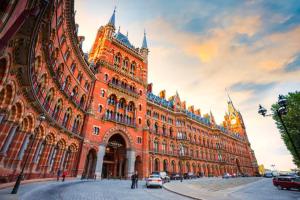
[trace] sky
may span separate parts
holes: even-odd
[[[181,101],[186,100],[188,106],[193,105],[201,110],[202,114],[212,111],[218,124],[222,123],[224,115],[227,109],[227,99],[226,88],[235,106],[241,113],[244,119],[249,140],[255,152],[258,163],[268,168],[274,163],[277,170],[288,170],[295,167],[291,157],[284,144],[272,118],[264,118],[257,113],[259,103],[268,108],[277,101],[279,94],[286,94],[300,89],[300,5],[298,0],[244,0],[218,0],[174,0],[170,1],[162,0],[75,0],[76,21],[79,25],[79,35],[85,36],[83,47],[84,52],[89,52],[94,41],[98,28],[107,23],[116,5],[116,28],[120,27],[121,32],[128,35],[130,42],[136,47],[141,47],[144,30],[146,30],[148,45],[150,51],[148,65],[148,82],[153,84],[154,93],[158,94],[161,90],[166,89],[167,96],[172,96],[178,91]]]

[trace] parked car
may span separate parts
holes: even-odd
[[[272,178],[273,176],[272,172],[266,172],[264,175],[264,177],[268,178]]]
[[[231,175],[229,173],[223,173],[225,174],[221,177],[226,179],[231,178]]]
[[[273,185],[277,187],[279,189],[284,189],[284,188],[289,190],[290,189],[296,189],[300,190],[300,177],[290,176],[279,176],[274,178],[273,179]]]
[[[172,180],[180,180],[180,175],[177,173],[171,173],[170,178]]]
[[[150,175],[149,178],[146,179],[146,186],[147,188],[152,187],[158,187],[162,188],[163,182],[163,181],[159,175]]]
[[[164,182],[165,183],[166,182],[170,182],[170,178],[165,171],[159,171],[161,172],[157,171],[155,171],[151,173],[153,174],[151,175],[159,175]]]
[[[187,172],[189,173],[184,173],[183,178],[186,179],[192,179],[198,177],[192,172]]]

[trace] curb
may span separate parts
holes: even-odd
[[[168,191],[182,196],[185,197],[195,200],[203,200],[205,199],[198,198],[184,194],[177,192],[168,188],[164,185],[163,184],[163,188]]]

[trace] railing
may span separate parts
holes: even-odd
[[[63,75],[60,75],[58,72],[58,67],[57,62],[50,59],[49,58],[50,66],[51,66],[50,70],[52,71],[53,77],[56,81],[58,84],[60,89],[65,93],[68,98],[70,98],[73,103],[75,103],[75,105],[83,110],[85,110],[84,105],[84,103],[81,103],[77,96],[71,91],[69,89],[65,84]]]
[[[127,86],[123,85],[122,84],[110,81],[109,80],[108,85],[115,88],[120,89],[131,94],[132,94],[137,97],[139,96],[139,94],[134,88],[134,90]]]
[[[42,91],[38,87],[38,83],[37,85],[36,79],[33,79],[33,88],[36,95],[40,103],[44,108],[47,112],[52,118],[54,120],[60,125],[69,131],[74,133],[77,134],[79,133],[78,126],[77,127],[71,124],[74,122],[69,118],[68,120],[64,120],[62,116],[61,115],[61,110],[58,112],[54,110],[54,106],[49,102],[46,100],[47,95],[46,92]]]
[[[115,122],[125,125],[133,127],[136,127],[135,119],[131,120],[129,120],[126,118],[117,117],[114,115],[110,115],[112,116],[105,115],[104,118],[106,120]]]

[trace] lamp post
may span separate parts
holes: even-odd
[[[184,149],[182,143],[180,143],[179,150],[179,159],[181,164],[180,169],[180,177],[181,183],[183,180],[183,175],[182,171],[183,165],[182,158],[184,155]]]
[[[276,114],[278,117],[289,139],[293,149],[296,154],[296,158],[297,157],[299,161],[300,159],[300,155],[292,138],[282,118],[282,116],[287,114],[287,100],[283,95],[279,95],[277,104],[278,102],[279,107],[280,108],[276,109],[275,113],[271,114],[267,114],[267,108],[266,110],[263,106],[259,105],[259,108],[258,113],[262,115],[264,117],[269,116],[273,116],[271,115]]]
[[[30,137],[32,137],[32,141],[30,146],[29,149],[29,150],[25,159],[24,162],[23,166],[19,175],[18,176],[12,191],[11,194],[17,194],[19,187],[20,184],[23,178],[24,172],[25,169],[29,158],[30,153],[32,150],[33,145],[36,137],[37,133],[34,132]],[[39,122],[38,128],[41,124],[43,120],[44,121],[46,118],[43,114],[41,114],[38,119],[40,123]]]

